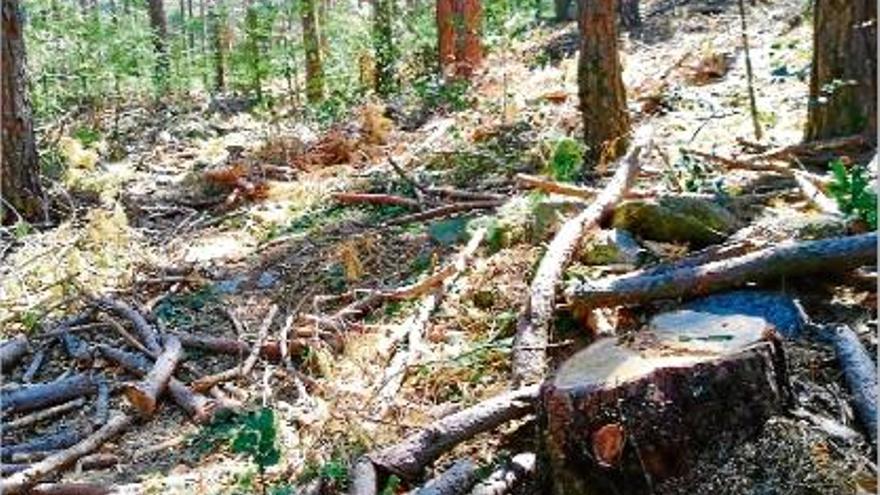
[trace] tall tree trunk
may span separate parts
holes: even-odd
[[[226,87],[225,72],[225,43],[226,19],[225,12],[217,11],[224,8],[214,3],[209,7],[209,14],[212,33],[212,42],[214,51],[215,85],[215,91],[220,92],[224,91]]]
[[[195,46],[195,36],[193,30],[187,27],[188,35],[188,46],[189,50],[193,50]],[[187,12],[189,21],[192,22],[193,16],[193,5],[192,0],[186,0]]]
[[[0,107],[2,111],[2,159],[0,165],[0,196],[3,200],[0,204],[0,220],[4,223],[18,219],[10,207],[26,219],[38,219],[41,215],[45,217],[45,202],[39,178],[39,163],[35,140],[32,111],[27,92],[26,65],[26,55],[18,0],[2,0],[2,60],[0,64],[2,68]]]
[[[807,141],[864,133],[872,142],[876,142],[877,126],[876,118],[877,106],[877,44],[876,0],[816,0],[814,7],[814,45],[807,125],[805,135]]]
[[[627,148],[630,129],[630,121],[626,105],[626,97],[618,51],[618,38],[615,0],[583,0],[580,5],[579,22],[581,37],[578,76],[580,102],[584,128],[584,136],[587,149],[586,159],[589,166],[613,160],[623,154]]]
[[[169,68],[169,60],[167,42],[167,20],[162,0],[149,0],[148,4],[151,28],[153,32],[154,44],[157,56],[156,77],[158,85],[163,89],[167,83]]]
[[[576,4],[575,0],[554,0],[554,10],[556,22],[561,22],[570,21],[574,19],[576,15],[575,11]]]
[[[460,77],[470,78],[482,62],[482,47],[481,43],[482,21],[482,13],[481,0],[459,0],[460,25],[457,60],[458,64],[457,72]]]
[[[383,97],[388,95],[395,89],[395,70],[394,66],[396,56],[393,35],[394,0],[375,0],[374,7],[374,44],[376,75],[376,92]]]
[[[322,56],[321,52],[318,17],[316,2],[321,0],[303,0],[302,7],[303,42],[306,56],[306,93],[308,101],[313,103],[321,101],[324,97],[324,80]]]
[[[436,0],[436,20],[438,35],[438,48],[439,66],[442,74],[446,74],[448,69],[455,61],[455,0]]]

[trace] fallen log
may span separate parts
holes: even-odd
[[[98,484],[88,483],[48,483],[38,485],[30,489],[27,493],[30,495],[109,495],[116,491],[110,487]]]
[[[195,422],[200,423],[207,421],[213,416],[214,405],[212,400],[201,394],[193,392],[189,387],[172,376],[168,382],[168,390],[169,394],[176,404],[188,414]],[[145,377],[150,368],[149,363],[138,355],[126,352],[100,343],[96,349],[106,359],[115,363],[138,377]]]
[[[25,492],[42,480],[52,475],[75,462],[80,458],[92,452],[109,440],[122,433],[132,423],[132,417],[122,414],[117,414],[105,425],[80,442],[67,449],[52,455],[32,465],[27,469],[0,481],[0,493],[11,495]]]
[[[549,339],[549,328],[554,312],[557,290],[566,266],[570,263],[579,242],[587,232],[598,226],[601,220],[611,214],[615,205],[622,199],[633,184],[640,168],[639,156],[643,146],[649,145],[649,139],[637,142],[620,163],[612,179],[588,208],[564,223],[551,242],[538,267],[530,287],[529,299],[518,319],[513,351],[513,377],[516,384],[538,383],[543,380],[546,370],[546,349]]]
[[[443,197],[471,201],[502,201],[506,199],[503,195],[493,193],[477,191],[471,191],[461,190],[449,187],[429,187],[425,189],[427,193]]]
[[[748,162],[752,163],[764,161],[779,160],[785,160],[796,158],[802,161],[813,159],[826,163],[835,157],[841,150],[850,149],[858,151],[867,148],[868,144],[864,135],[854,135],[825,140],[800,143],[783,147],[778,149],[768,150],[758,155],[749,158]]]
[[[142,344],[155,353],[161,353],[161,348],[157,331],[155,329],[140,312],[122,301],[105,297],[96,300],[96,304],[98,308],[106,311],[110,311],[131,322]]]
[[[92,361],[92,356],[88,344],[78,337],[68,332],[60,333],[58,337],[66,354],[77,363],[81,365],[86,365]]]
[[[536,455],[530,452],[516,454],[510,461],[494,471],[482,481],[476,485],[470,493],[470,495],[503,495],[514,492],[517,488],[523,485],[531,478],[535,475],[537,462]]]
[[[97,453],[93,454],[87,455],[79,459],[76,464],[76,469],[84,471],[110,468],[119,464],[120,459],[117,455],[109,453]]]
[[[414,199],[386,194],[358,193],[336,192],[331,195],[335,201],[345,204],[357,204],[364,203],[378,205],[395,205],[418,209],[421,205],[418,201]]]
[[[251,348],[250,353],[241,365],[212,375],[201,377],[192,383],[193,390],[200,392],[205,392],[211,389],[218,384],[241,377],[247,376],[251,371],[259,358],[262,345],[267,336],[272,323],[278,311],[278,305],[273,305],[264,319],[262,324],[258,332],[257,340]]]
[[[94,408],[95,410],[93,419],[93,423],[97,425],[102,425],[109,419],[110,385],[104,377],[99,378],[97,390],[97,395]]]
[[[38,350],[35,354],[27,368],[22,377],[22,382],[28,384],[26,383],[31,383],[37,374],[45,359],[45,355],[46,355],[44,350]]]
[[[482,201],[473,201],[450,204],[426,210],[422,212],[397,217],[390,220],[385,223],[386,226],[401,225],[409,223],[424,221],[444,217],[458,213],[484,209],[491,209],[502,205],[505,202],[501,200],[484,200]]]
[[[741,315],[718,315],[709,313],[697,318],[692,311],[680,310],[654,317],[647,329],[634,334],[632,340],[601,339],[569,358],[542,391],[546,427],[545,448],[551,469],[552,493],[560,495],[624,493],[636,495],[652,493],[656,483],[685,474],[707,449],[742,441],[759,431],[766,419],[785,410],[791,399],[781,341],[762,319]]]
[[[92,375],[81,374],[55,381],[28,385],[0,394],[0,409],[3,415],[30,411],[65,402],[77,397],[88,396],[97,392],[97,379]]]
[[[153,366],[140,383],[125,387],[124,393],[132,405],[145,417],[149,417],[154,414],[158,398],[166,388],[177,366],[182,354],[182,348],[179,340],[174,335],[168,335],[164,340],[164,350],[158,357]]]
[[[540,190],[544,192],[558,194],[583,199],[592,199],[599,193],[596,189],[583,186],[579,186],[553,181],[542,177],[520,173],[516,175],[516,181],[521,185],[526,187]]]
[[[12,420],[4,421],[3,426],[4,431],[11,431],[27,427],[36,424],[40,422],[80,408],[85,405],[86,399],[81,397],[71,401],[34,412],[29,414]]]
[[[466,493],[478,481],[478,474],[476,465],[469,459],[459,459],[452,464],[449,468],[428,482],[422,487],[415,491],[415,495],[458,495]]]
[[[822,211],[829,214],[836,215],[840,215],[841,213],[836,202],[832,200],[810,180],[808,176],[802,172],[798,171],[794,171],[793,176],[804,197]]]
[[[877,443],[877,391],[878,385],[877,368],[875,363],[853,330],[848,325],[838,325],[826,329],[823,335],[833,346],[851,394],[853,405],[859,419],[872,444],[876,449]]]
[[[29,347],[27,338],[22,334],[0,343],[0,372],[7,373],[20,361],[27,352]]]
[[[525,416],[534,412],[539,390],[537,385],[525,387],[493,397],[460,411],[447,416],[406,437],[400,442],[367,455],[376,465],[407,480],[414,480],[419,476],[424,468],[456,445],[480,433],[489,431],[505,423]]]
[[[215,353],[237,356],[243,358],[251,353],[252,346],[241,340],[230,338],[187,333],[175,333],[182,345],[186,348],[197,349]],[[277,362],[281,361],[282,349],[279,342],[264,342],[260,348],[260,357],[271,362]]]
[[[842,272],[865,265],[876,263],[877,233],[857,235],[813,241],[789,242],[736,257],[695,266],[688,266],[657,274],[611,277],[595,281],[574,282],[567,292],[569,301],[576,307],[614,306],[628,304],[638,304],[657,299],[695,296],[741,285],[751,281],[767,280],[775,277],[837,272]]]
[[[17,454],[51,451],[66,448],[77,443],[82,439],[82,435],[78,431],[71,429],[65,429],[58,432],[40,436],[19,444],[7,445],[0,446],[0,458],[4,459],[8,459]]]

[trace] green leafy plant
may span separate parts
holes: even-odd
[[[583,163],[583,149],[581,144],[570,138],[563,138],[556,142],[549,165],[549,170],[554,179],[565,182],[572,182],[578,179],[582,173]]]
[[[874,231],[877,227],[877,194],[872,190],[867,169],[862,165],[853,165],[848,171],[841,160],[835,159],[830,164],[833,180],[829,186],[828,190],[837,203],[841,211],[846,215],[857,218],[867,224]]]

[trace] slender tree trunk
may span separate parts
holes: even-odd
[[[394,64],[396,57],[393,34],[394,0],[375,0],[374,7],[374,45],[376,72],[376,92],[383,97],[392,93],[396,85]]]
[[[153,33],[154,41],[154,45],[157,55],[156,77],[158,85],[163,89],[167,83],[169,68],[169,61],[167,41],[167,20],[162,0],[149,0],[148,4],[149,8],[150,22]]]
[[[814,46],[807,122],[805,140],[809,141],[862,133],[866,134],[872,142],[876,142],[877,126],[876,118],[877,106],[877,39],[876,0],[816,0],[814,7]]]
[[[455,0],[436,0],[436,20],[438,35],[438,48],[439,64],[441,73],[446,74],[449,68],[455,61],[455,27],[454,10]]]
[[[581,36],[580,53],[578,69],[580,103],[584,126],[584,134],[587,150],[586,159],[589,166],[613,160],[623,154],[627,148],[630,129],[630,121],[626,105],[626,97],[618,51],[618,38],[615,0],[583,0],[580,6],[579,25]]]
[[[27,90],[26,65],[26,55],[18,0],[2,0],[2,72],[0,106],[2,110],[2,160],[0,164],[0,213],[0,220],[4,223],[17,220],[16,213],[29,220],[39,219],[41,215],[45,218],[45,202],[39,178],[39,163],[34,132],[33,117]]]
[[[481,42],[482,20],[482,11],[481,0],[459,0],[460,21],[457,61],[457,75],[469,79],[482,63],[482,46]]]
[[[193,50],[195,46],[195,36],[193,31],[187,26],[188,36],[188,46],[189,50]],[[187,12],[188,18],[190,22],[192,22],[193,16],[193,5],[192,0],[186,0]]]
[[[316,1],[321,0],[304,0],[302,4],[302,16],[303,40],[306,56],[306,94],[309,102],[315,103],[321,101],[324,97],[324,79],[322,58]]]
[[[212,33],[212,42],[214,50],[215,74],[215,89],[218,93],[224,91],[226,87],[225,72],[225,43],[224,36],[226,28],[226,14],[217,10],[224,8],[215,3],[210,6],[209,14]]]

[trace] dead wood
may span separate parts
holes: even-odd
[[[476,465],[469,459],[459,459],[453,463],[450,467],[428,482],[422,487],[415,491],[415,495],[458,495],[468,492],[478,479],[478,474]]]
[[[206,421],[212,417],[214,407],[212,400],[201,394],[194,392],[182,382],[173,377],[168,380],[168,390],[169,394],[176,404],[198,423]],[[127,371],[139,377],[146,376],[150,368],[150,364],[141,356],[123,351],[104,344],[98,344],[97,349],[104,358],[119,365]]]
[[[595,281],[586,281],[573,284],[567,292],[569,300],[576,306],[587,307],[610,306],[642,303],[656,299],[695,296],[741,285],[751,281],[760,281],[778,277],[821,273],[842,272],[876,262],[877,233],[858,235],[814,241],[789,242],[736,257],[694,266],[683,267],[659,274],[611,277]]]
[[[841,213],[836,203],[832,200],[818,187],[814,183],[807,174],[799,171],[794,171],[793,176],[804,197],[823,212],[833,215],[840,215]]]
[[[359,204],[364,203],[378,205],[397,205],[412,208],[420,208],[421,203],[414,199],[386,194],[358,193],[338,192],[332,194],[333,199],[344,204]]]
[[[105,322],[130,346],[148,356],[154,359],[158,357],[158,352],[149,349],[125,329],[123,325],[113,318],[105,315],[101,318]]]
[[[132,423],[132,417],[122,414],[117,414],[108,423],[86,438],[72,447],[52,455],[22,471],[0,481],[0,493],[11,495],[24,492],[42,480],[54,474],[77,461],[78,459],[95,450],[108,441],[121,433]]]
[[[88,344],[83,340],[69,332],[65,332],[60,334],[58,337],[66,354],[73,360],[80,365],[86,365],[92,361],[92,356]]]
[[[183,347],[197,349],[210,352],[238,356],[243,358],[251,353],[252,346],[245,342],[237,339],[196,334],[186,333],[174,333],[179,339]],[[282,349],[278,342],[263,342],[260,348],[260,357],[272,362],[277,362],[281,359]]]
[[[0,402],[3,415],[14,413],[30,411],[65,402],[74,398],[96,394],[97,383],[96,378],[91,375],[81,374],[55,381],[26,385],[11,391],[0,394]]]
[[[0,371],[7,374],[23,357],[27,353],[29,346],[27,338],[23,335],[19,335],[0,344]]]
[[[86,399],[81,397],[71,401],[34,412],[15,419],[2,422],[4,431],[11,431],[33,425],[45,420],[49,419],[80,408],[85,405]]]
[[[88,483],[48,483],[38,485],[30,489],[27,493],[30,495],[109,495],[115,491],[110,487],[98,484]]]
[[[853,150],[860,151],[867,147],[868,143],[864,135],[855,135],[824,140],[800,143],[766,151],[756,156],[751,157],[746,161],[753,163],[764,161],[798,159],[802,161],[816,160],[827,162],[842,150]]]
[[[757,245],[750,241],[733,242],[733,243],[710,246],[681,259],[644,268],[640,270],[628,273],[628,276],[648,276],[662,274],[689,267],[693,267],[746,254],[757,249]]]
[[[174,335],[168,335],[165,339],[164,351],[159,355],[154,364],[143,380],[138,383],[125,388],[124,392],[130,403],[144,416],[148,417],[154,414],[158,398],[164,391],[177,366],[182,354],[182,348],[179,340]]]
[[[848,325],[836,325],[826,329],[823,335],[832,344],[845,379],[850,391],[854,408],[860,421],[872,444],[876,449],[877,441],[877,391],[878,385],[877,368],[875,363],[854,331]]]
[[[193,390],[200,392],[204,392],[209,390],[218,384],[241,377],[246,377],[252,370],[260,356],[260,350],[264,340],[267,338],[270,327],[278,310],[278,305],[273,305],[264,319],[258,333],[257,340],[251,348],[250,353],[241,365],[215,374],[202,377],[194,381],[192,385]]]
[[[503,200],[484,200],[482,201],[473,201],[450,204],[426,210],[422,212],[402,216],[394,218],[386,222],[385,225],[390,226],[425,221],[448,216],[459,213],[483,209],[491,209],[503,205]]]
[[[104,377],[100,377],[98,382],[97,395],[95,403],[95,411],[93,419],[93,423],[97,425],[103,425],[109,418],[110,389],[110,385]]]
[[[372,461],[367,457],[361,457],[355,464],[351,476],[352,481],[348,491],[348,495],[377,495],[378,483],[376,470]]]
[[[514,455],[510,461],[494,471],[487,477],[475,486],[469,495],[504,495],[512,492],[524,484],[535,475],[537,461],[536,454],[529,452]]]
[[[599,193],[596,189],[583,186],[579,186],[553,181],[542,177],[520,173],[516,175],[516,181],[521,185],[526,187],[540,190],[544,192],[558,194],[583,199],[592,199]]]
[[[161,348],[157,331],[155,329],[140,312],[121,300],[113,299],[107,297],[103,297],[96,300],[96,304],[101,310],[110,311],[131,322],[138,336],[141,343],[152,352],[157,354],[161,352]]]
[[[429,194],[442,197],[468,201],[502,201],[506,199],[503,195],[488,192],[476,191],[471,191],[461,190],[449,187],[427,187],[426,190]]]
[[[44,350],[38,350],[34,355],[30,363],[26,369],[22,377],[22,383],[31,383],[38,372],[44,361],[46,355]]]
[[[489,431],[505,423],[525,416],[533,412],[540,388],[535,385],[522,388],[493,397],[465,409],[442,418],[430,424],[423,429],[406,437],[400,442],[367,455],[374,464],[407,480],[414,480],[419,476],[424,468],[456,445],[480,433]]]
[[[16,454],[51,451],[62,449],[75,444],[81,440],[82,436],[78,431],[71,429],[65,429],[58,432],[44,435],[33,438],[18,444],[0,446],[0,458],[8,459]]]
[[[77,461],[77,469],[85,471],[89,470],[104,469],[115,466],[119,463],[120,459],[117,455],[109,453],[97,453],[84,456]]]
[[[549,327],[553,316],[558,284],[561,280],[565,268],[570,262],[578,243],[588,231],[597,227],[603,218],[609,215],[634,183],[640,167],[639,156],[643,146],[649,145],[649,139],[635,144],[632,149],[619,163],[618,168],[611,180],[588,208],[564,223],[551,242],[539,265],[530,287],[529,299],[518,319],[513,352],[513,374],[515,384],[537,383],[543,380],[546,369],[546,347],[549,341]]]
[[[704,160],[714,162],[724,166],[728,169],[735,169],[763,172],[775,172],[790,176],[793,170],[791,167],[770,162],[760,162],[724,157],[713,153],[689,149],[683,149],[682,152]]]

